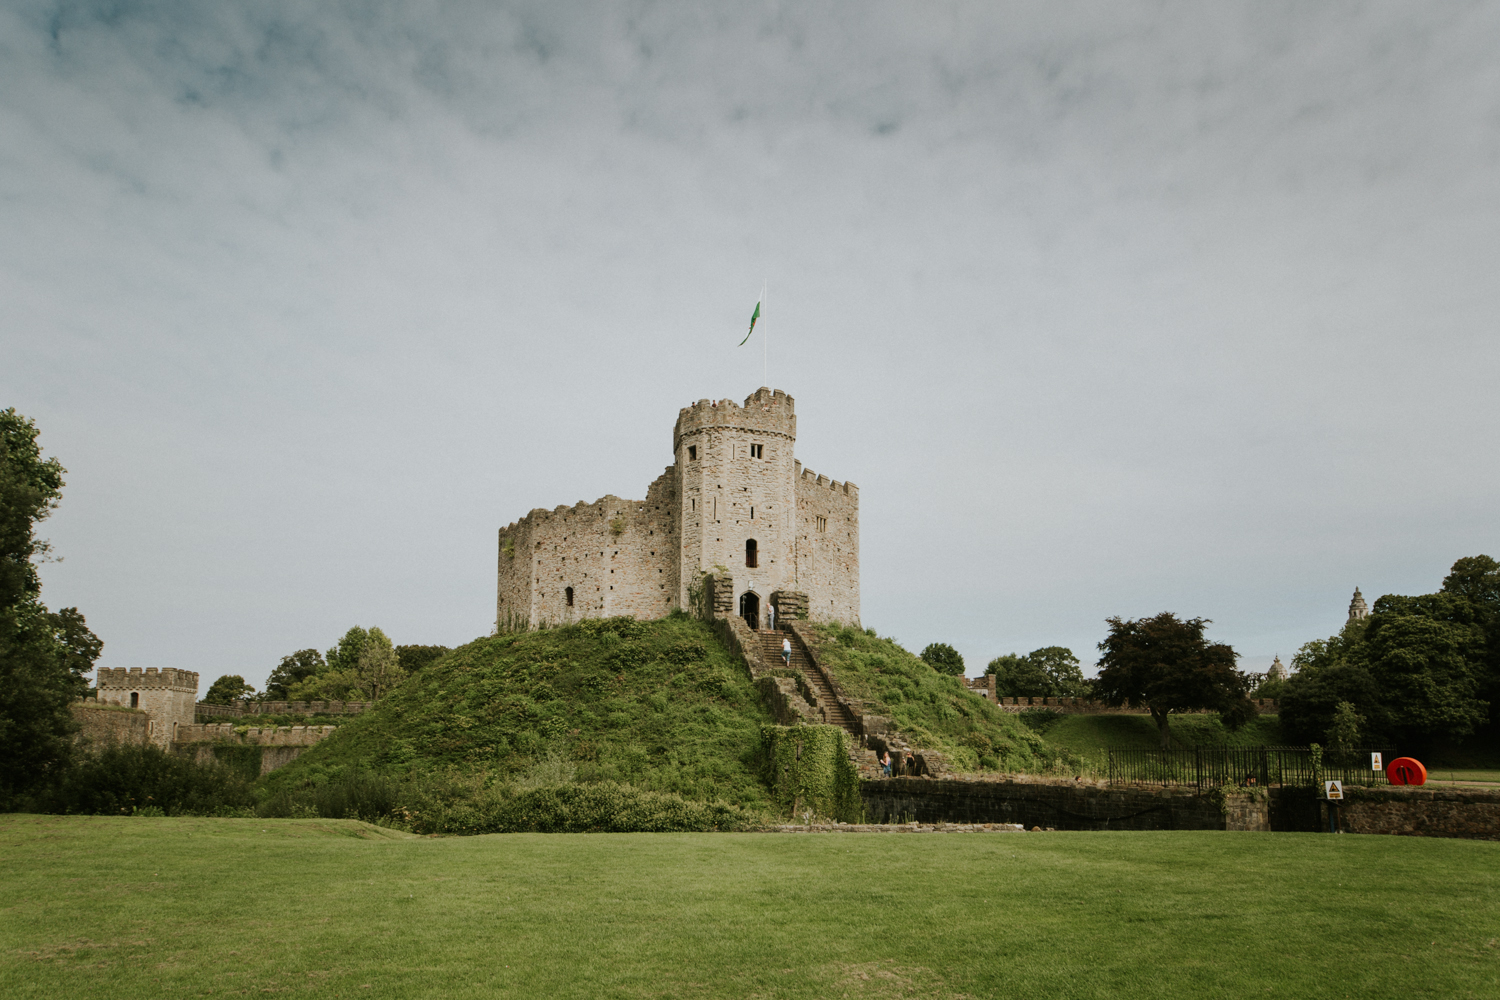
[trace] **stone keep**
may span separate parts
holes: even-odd
[[[192,726],[195,722],[195,709],[199,673],[175,668],[137,668],[99,668],[96,673],[97,702],[141,709],[148,714],[150,741],[164,750],[175,740],[178,726]]]
[[[858,487],[805,470],[795,457],[796,421],[793,399],[780,390],[761,388],[743,402],[702,400],[680,410],[673,433],[674,463],[648,487],[645,501],[624,500],[611,494],[595,502],[534,511],[499,532],[497,624],[505,629],[620,615],[651,619],[688,605],[705,572],[732,579],[732,608],[759,623],[773,592],[806,594],[808,617],[818,621],[859,622],[859,562]]]

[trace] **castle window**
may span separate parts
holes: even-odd
[[[750,447],[751,457],[758,459],[763,458],[763,445],[759,444],[752,444]]]
[[[749,509],[749,515],[750,519],[754,519],[754,508],[752,505]]]
[[[688,446],[688,456],[689,460],[696,460],[697,456],[697,446]]]
[[[745,551],[745,566],[755,569],[758,565],[757,541],[753,539],[746,540]]]
[[[132,692],[130,698],[130,708],[139,708],[139,692]]]
[[[827,521],[826,517],[820,516],[816,516],[816,529],[819,531],[826,531]]]
[[[570,587],[565,587],[565,595],[566,605],[570,607],[574,606],[574,588]]]

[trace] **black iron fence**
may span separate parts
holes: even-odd
[[[1342,751],[1324,750],[1317,754],[1309,747],[1258,746],[1254,747],[1196,747],[1192,749],[1151,750],[1109,750],[1107,779],[1112,783],[1194,787],[1201,790],[1227,785],[1260,786],[1282,785],[1315,786],[1327,780],[1338,780],[1348,785],[1387,785],[1384,769],[1373,767],[1376,753],[1382,765],[1395,757],[1394,751],[1381,748],[1356,748]]]

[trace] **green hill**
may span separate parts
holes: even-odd
[[[816,652],[850,697],[866,701],[868,712],[887,716],[913,745],[942,751],[956,771],[994,770],[1030,771],[1071,765],[1071,756],[1048,746],[1045,740],[1015,717],[968,691],[959,678],[941,674],[893,640],[854,628],[835,625],[816,625],[813,630],[821,640]]]
[[[517,783],[534,787],[614,782],[697,801],[717,801],[759,810],[770,807],[769,793],[759,777],[760,726],[773,723],[744,670],[716,640],[708,626],[684,614],[660,620],[592,619],[561,628],[478,639],[447,654],[265,781],[269,793],[319,785],[356,771],[410,778],[459,774],[486,784]]]
[[[1070,715],[1044,710],[1023,713],[1020,717],[1039,732],[1051,746],[1088,758],[1096,758],[1109,750],[1157,750],[1160,744],[1157,728],[1149,715]],[[1258,716],[1235,733],[1227,729],[1216,714],[1171,715],[1170,734],[1173,747],[1278,745],[1282,742],[1278,716]]]

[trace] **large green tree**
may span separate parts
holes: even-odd
[[[1296,671],[1288,680],[1281,698],[1281,722],[1288,739],[1299,742],[1326,741],[1334,730],[1341,701],[1364,718],[1364,739],[1406,752],[1419,752],[1474,736],[1489,720],[1495,685],[1491,664],[1498,567],[1488,556],[1459,559],[1439,593],[1416,596],[1386,595],[1377,600],[1368,619],[1348,623],[1338,636],[1306,644],[1293,660]]]
[[[1098,645],[1102,653],[1094,693],[1109,704],[1147,708],[1158,728],[1162,750],[1170,746],[1169,714],[1205,709],[1218,711],[1226,724],[1236,729],[1257,713],[1248,697],[1249,677],[1236,669],[1237,654],[1227,644],[1209,643],[1203,634],[1209,619],[1196,618],[1183,620],[1165,611],[1154,617],[1128,621],[1116,616],[1108,619],[1109,635]]]
[[[0,800],[6,800],[54,776],[68,761],[74,725],[69,706],[86,688],[86,676],[103,647],[76,608],[50,613],[40,600],[41,582],[34,562],[48,553],[49,545],[35,535],[36,525],[47,517],[60,501],[65,471],[56,458],[42,458],[34,423],[11,408],[0,412]]]
[[[919,657],[937,672],[954,676],[963,676],[965,667],[963,659],[956,649],[946,643],[930,643],[921,653]]]
[[[996,675],[996,697],[1086,697],[1091,693],[1092,685],[1082,674],[1080,662],[1069,648],[1055,646],[1042,648],[1022,656],[1013,653],[998,657],[987,666],[986,673]]]
[[[265,694],[269,700],[290,700],[290,690],[301,682],[327,669],[327,665],[322,654],[318,650],[310,648],[297,651],[281,659],[280,663],[272,672],[267,682]]]

